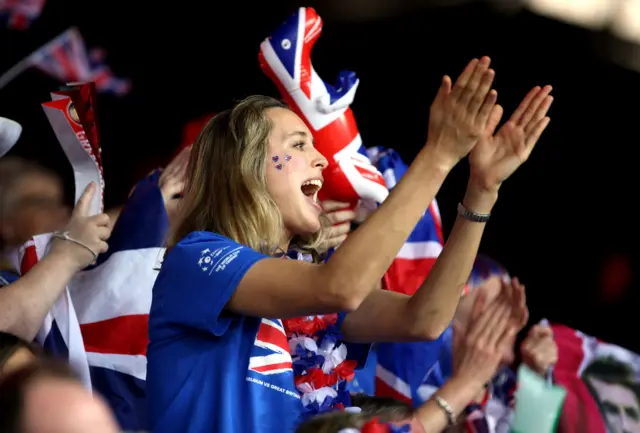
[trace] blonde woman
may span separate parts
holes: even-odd
[[[549,122],[550,88],[535,88],[507,123],[493,136],[503,110],[496,104],[497,93],[491,89],[494,74],[488,58],[472,61],[454,84],[445,76],[431,109],[427,142],[401,181],[377,211],[345,241],[326,264],[319,264],[314,249],[321,242],[325,228],[322,210],[316,199],[327,161],[314,147],[311,133],[301,119],[275,99],[254,95],[210,120],[193,145],[186,190],[165,260],[155,285],[149,323],[147,391],[150,405],[151,429],[155,432],[266,432],[292,432],[302,417],[349,405],[344,385],[356,362],[366,358],[366,346],[342,344],[378,341],[411,341],[437,338],[451,320],[476,254],[484,227],[496,199],[500,184],[520,166]],[[426,282],[413,297],[373,289],[436,194],[449,171],[473,149],[469,185],[447,245]],[[297,250],[299,260],[287,260],[289,250]]]

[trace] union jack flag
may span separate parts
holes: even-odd
[[[290,353],[288,341],[281,321],[273,319],[262,319],[259,329],[257,333],[253,351],[249,363],[249,370],[264,375],[269,375],[292,371],[292,358]]]
[[[129,80],[116,77],[105,62],[105,51],[99,48],[87,50],[84,40],[77,28],[72,27],[34,52],[28,59],[31,66],[36,67],[59,81],[67,83],[72,82],[84,82],[93,81],[98,91],[115,94],[121,96],[129,92],[131,85]]]
[[[0,16],[6,16],[8,21],[9,28],[20,30],[24,30],[28,28],[32,22],[40,16],[46,0],[0,0]]]

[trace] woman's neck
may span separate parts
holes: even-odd
[[[285,229],[282,234],[281,237],[280,244],[279,242],[278,248],[282,250],[283,252],[287,253],[293,236],[289,231]]]

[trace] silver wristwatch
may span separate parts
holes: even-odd
[[[468,220],[474,222],[485,223],[489,221],[491,213],[487,213],[485,214],[481,213],[477,213],[469,210],[460,202],[457,209],[459,215]]]

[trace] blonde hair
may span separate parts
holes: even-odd
[[[231,109],[218,114],[207,123],[194,143],[191,153],[186,186],[177,221],[169,237],[168,248],[172,248],[180,240],[193,231],[207,231],[217,233],[265,254],[273,254],[281,244],[284,227],[282,216],[267,187],[266,174],[269,138],[273,125],[265,110],[272,108],[288,108],[285,104],[271,97],[256,95],[242,100]],[[318,257],[316,251],[324,237],[327,221],[324,216],[321,220],[323,229],[316,233],[295,237],[291,241],[291,247]]]
[[[410,405],[391,398],[366,396],[365,394],[351,394],[351,405],[360,408],[362,412],[354,413],[343,411],[338,411],[321,414],[313,417],[305,421],[297,428],[296,433],[337,433],[341,430],[353,428],[359,430],[367,422],[375,418],[382,422],[398,422],[411,419],[413,415],[413,410]]]

